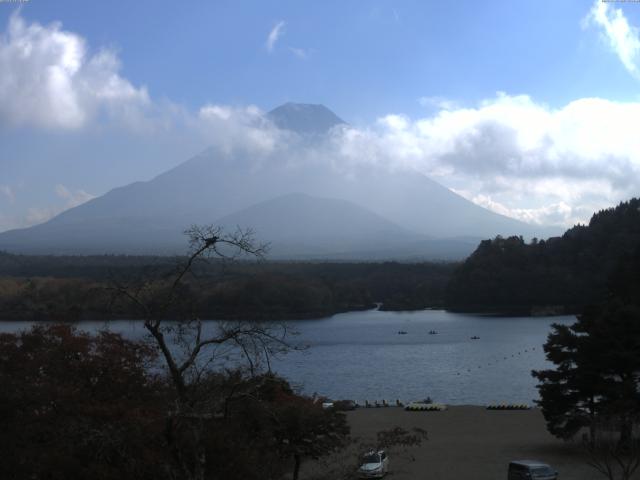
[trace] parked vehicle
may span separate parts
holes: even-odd
[[[358,471],[360,478],[382,478],[388,472],[389,464],[388,454],[383,449],[378,451],[369,451],[363,456],[361,464]]]
[[[337,411],[347,411],[354,410],[358,408],[358,404],[353,400],[332,400],[324,398],[321,404],[323,409],[327,410],[330,409]]]
[[[510,462],[508,470],[508,480],[556,480],[558,477],[558,472],[556,471],[548,465],[538,461],[532,460],[520,460]]]

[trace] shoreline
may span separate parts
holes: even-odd
[[[440,306],[434,306],[422,308],[406,309],[385,309],[383,304],[372,306],[364,306],[360,308],[340,309],[330,312],[310,312],[299,314],[287,313],[277,314],[233,315],[214,318],[203,318],[202,321],[248,321],[246,317],[252,317],[250,321],[267,322],[277,322],[281,321],[290,322],[328,319],[337,315],[362,312],[378,311],[388,313],[412,313],[426,311],[438,311],[482,318],[500,318],[507,317],[542,318],[572,316],[576,313],[553,313],[537,314],[521,312],[475,311],[458,310],[454,308],[450,309]],[[9,322],[71,323],[92,322],[142,321],[143,317],[132,314],[125,317],[113,316],[100,312],[96,312],[89,317],[76,318],[68,320],[52,318],[44,315],[33,318],[3,316],[0,312],[0,323]]]

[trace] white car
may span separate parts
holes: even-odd
[[[533,460],[521,460],[510,462],[508,470],[508,480],[557,480],[558,476],[558,472],[553,469],[547,464]]]
[[[359,478],[381,478],[388,472],[389,462],[387,453],[383,450],[377,451],[370,451],[365,454],[362,459],[362,462],[358,470]]]

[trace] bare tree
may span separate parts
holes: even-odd
[[[583,438],[582,444],[587,456],[587,463],[609,480],[629,480],[640,466],[640,440],[633,435],[633,423],[629,422],[630,437],[623,442],[619,440],[620,418],[611,418],[596,422],[594,430],[596,435]]]
[[[204,480],[206,473],[205,424],[212,416],[215,407],[199,389],[205,383],[199,382],[215,359],[232,355],[237,360],[243,358],[252,374],[264,361],[270,370],[269,357],[288,348],[286,340],[287,331],[285,325],[267,324],[247,321],[219,322],[205,327],[192,306],[183,306],[187,279],[194,276],[194,265],[210,257],[223,261],[245,258],[262,258],[267,247],[256,242],[252,231],[239,229],[230,234],[215,226],[194,226],[185,232],[189,239],[190,251],[184,262],[180,264],[164,279],[163,288],[159,289],[157,279],[147,279],[127,285],[114,281],[110,288],[114,299],[126,299],[135,306],[155,344],[160,351],[168,372],[175,395],[175,404],[168,415],[166,436],[180,470],[178,477],[194,480]],[[175,318],[177,305],[181,305],[179,318]]]

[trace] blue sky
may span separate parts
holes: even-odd
[[[616,135],[593,146],[602,156],[583,155],[574,140],[598,127],[570,115],[605,116],[635,120],[639,91],[640,40],[634,26],[640,26],[640,4],[545,0],[527,1],[282,1],[104,2],[31,0],[21,5],[0,2],[0,67],[6,83],[0,79],[0,230],[32,224],[117,186],[137,180],[146,180],[197,153],[233,124],[246,125],[249,104],[265,111],[287,101],[323,103],[351,124],[373,136],[371,142],[380,145],[389,158],[403,157],[408,140],[413,148],[409,162],[478,204],[529,221],[570,224],[585,217],[589,211],[624,198],[639,185],[620,184],[620,178],[639,173],[634,140]],[[506,150],[502,144],[491,145],[491,155],[506,155],[500,167],[484,178],[481,155],[464,161],[466,152],[444,150],[433,133],[448,125],[442,136],[457,144],[470,130],[465,109],[481,124],[533,118],[540,109],[546,110],[549,124],[562,123],[554,132],[541,132],[538,139],[556,138],[553,150]],[[79,41],[83,51],[61,81],[66,89],[43,95],[36,79],[51,74],[51,65],[65,61],[61,49],[72,55]],[[208,105],[223,106],[233,113],[228,125],[208,124],[203,134],[201,109]],[[605,165],[616,164],[605,192],[598,197],[588,194],[602,178]],[[610,103],[604,105],[592,103],[586,109],[568,108],[575,102],[596,98]],[[626,144],[627,150],[606,156],[608,141]],[[30,54],[18,54],[20,43],[39,42]],[[518,142],[529,127],[525,120],[516,120]],[[459,120],[455,127],[448,124],[449,113]]]
[[[188,3],[148,1],[125,2],[47,1],[32,0],[21,8],[24,19],[46,24],[60,20],[64,28],[85,37],[92,48],[114,48],[122,62],[122,74],[135,85],[146,85],[153,98],[165,97],[194,109],[208,102],[231,104],[255,104],[266,110],[288,101],[324,103],[352,122],[367,122],[390,112],[402,112],[413,116],[421,114],[418,98],[425,96],[441,96],[472,104],[501,90],[512,94],[524,93],[555,107],[580,97],[597,96],[615,100],[635,100],[638,96],[638,84],[598,39],[597,32],[581,29],[581,21],[592,4],[584,1],[442,1],[277,1],[197,1]],[[285,21],[284,31],[270,55],[265,47],[268,32],[280,21]],[[631,24],[640,19],[640,6],[620,4]],[[0,20],[4,25],[15,8],[5,5],[0,6]],[[289,48],[305,50],[307,59],[299,59]]]

